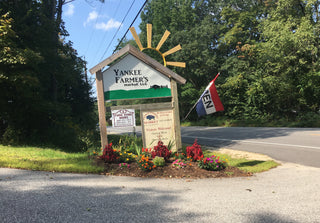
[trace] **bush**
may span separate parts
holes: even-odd
[[[137,156],[134,154],[130,152],[125,151],[121,152],[121,151],[119,152],[118,150],[119,156],[119,162],[130,163],[135,161]]]
[[[153,160],[154,165],[158,167],[161,167],[165,165],[165,162],[164,157],[160,157],[156,156]]]
[[[168,148],[166,148],[168,147],[164,145],[162,141],[158,141],[158,145],[153,147],[155,148],[154,149],[151,154],[152,158],[156,157],[156,156],[160,157],[164,157],[165,160],[168,160],[169,159],[171,155],[171,150],[170,152]]]
[[[153,163],[149,158],[150,157],[145,157],[143,154],[141,157],[140,155],[137,161],[139,168],[144,171],[150,171],[156,167]]]
[[[111,162],[115,162],[119,157],[118,157],[116,152],[112,149],[112,143],[108,144],[110,145],[106,145],[103,151],[103,154],[99,157],[106,162],[111,163]]]
[[[226,161],[222,161],[219,159],[221,158],[214,155],[210,156],[212,157],[206,157],[199,160],[198,163],[199,168],[208,170],[213,171],[217,171],[225,169],[227,165]]]
[[[118,150],[123,151],[131,152],[137,155],[140,155],[142,146],[143,146],[142,139],[143,138],[135,136],[127,135],[108,135],[108,140],[113,143],[114,146],[118,148]]]
[[[126,169],[130,168],[130,164],[126,163],[119,163],[119,168],[122,169]]]
[[[177,159],[186,159],[187,158],[185,153],[182,152],[182,153],[175,152],[173,155],[174,158]]]
[[[320,115],[316,113],[312,112],[305,112],[307,113],[302,113],[298,115],[297,119],[298,123],[294,125],[296,126],[299,127],[319,127],[320,125]]]
[[[179,169],[184,168],[188,165],[185,163],[184,164],[184,160],[180,159],[178,159],[176,160],[172,163],[172,167],[175,167]]]
[[[201,159],[202,157],[203,159],[203,153],[200,145],[197,144],[197,140],[196,138],[192,146],[187,146],[186,150],[187,156],[188,157],[192,158],[193,161],[196,161]]]
[[[146,156],[147,157],[151,157],[152,149],[144,148],[141,149],[141,154]]]

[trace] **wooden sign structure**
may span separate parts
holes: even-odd
[[[139,50],[128,44],[119,51],[90,69],[90,74],[96,74],[96,79],[99,119],[101,143],[102,149],[108,144],[105,113],[105,100],[124,100],[137,99],[156,98],[171,97],[171,102],[161,103],[115,106],[111,107],[112,110],[125,109],[140,109],[141,113],[142,128],[143,128],[142,134],[145,147],[149,146],[150,137],[154,139],[157,135],[165,144],[165,139],[170,141],[174,140],[175,150],[179,150],[182,148],[180,123],[177,88],[177,83],[184,84],[186,80],[174,72],[147,55],[141,52],[144,48]],[[167,62],[164,60],[168,65],[179,66],[183,67],[185,64],[181,62]],[[162,55],[164,57],[179,50],[175,47]],[[167,31],[157,47],[158,51],[167,37]],[[149,30],[148,32],[148,46],[150,49],[149,40],[152,38]],[[173,137],[167,134],[165,134],[167,129],[172,133]],[[154,130],[154,134],[150,136],[146,135],[152,131],[147,130]],[[147,27],[150,31],[152,26],[148,23]],[[133,34],[134,38],[138,41],[138,37]],[[170,118],[172,121],[172,127],[169,123]],[[131,32],[135,31],[131,27]],[[153,127],[149,128],[152,123]],[[101,70],[106,67],[104,71]]]

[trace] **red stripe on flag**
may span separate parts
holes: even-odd
[[[216,111],[223,111],[224,109],[224,108],[219,97],[215,86],[214,81],[213,81],[212,85],[211,85],[209,90],[210,90],[212,100],[214,104]]]

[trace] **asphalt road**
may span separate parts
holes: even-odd
[[[154,179],[127,177],[117,177],[89,174],[74,174],[31,171],[0,168],[0,223],[33,223],[43,222],[48,223],[117,222],[143,222],[150,223],[166,222],[237,223],[315,223],[320,222],[320,214],[319,210],[320,204],[320,168],[306,167],[295,164],[286,163],[278,167],[266,172],[249,177],[235,178],[218,178],[191,180],[185,179]]]
[[[0,168],[0,223],[15,223],[42,222],[51,223],[68,222],[72,223],[91,222],[169,222],[238,223],[320,223],[320,189],[320,168],[309,167],[285,162],[278,167],[251,177],[233,178],[217,178],[192,180],[188,179],[154,179],[126,177],[115,177],[111,176],[45,172]],[[296,148],[302,152],[308,149],[316,154],[319,130],[283,129],[253,128],[203,128],[191,127],[182,129],[183,141],[192,143],[195,137],[199,139],[199,143],[213,145],[219,147],[232,147],[242,143],[247,149],[251,145],[262,148],[266,143],[270,148],[276,145],[286,147],[281,149],[287,154],[298,153],[291,148]],[[266,154],[266,150],[260,152]]]
[[[320,167],[320,128],[271,128],[225,127],[182,127],[181,130],[182,139],[183,143],[192,143],[197,138],[199,144],[216,148],[229,148],[237,150],[259,153],[267,155],[277,160],[287,162],[291,162],[314,167]],[[132,132],[132,129],[125,128],[121,129],[109,128],[108,131],[115,132]],[[136,127],[137,134],[141,134],[141,127]]]

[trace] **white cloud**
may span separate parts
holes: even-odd
[[[97,19],[98,15],[99,14],[95,11],[91,11],[93,12],[90,12],[87,19],[84,23],[84,27],[85,26],[92,21]]]
[[[95,27],[97,29],[101,29],[106,31],[113,28],[117,28],[121,26],[121,23],[112,19],[110,19],[107,23],[101,22],[96,24]]]
[[[74,5],[72,3],[68,3],[70,4],[67,4],[67,8],[65,12],[64,13],[65,16],[67,16],[71,17],[74,13]]]

